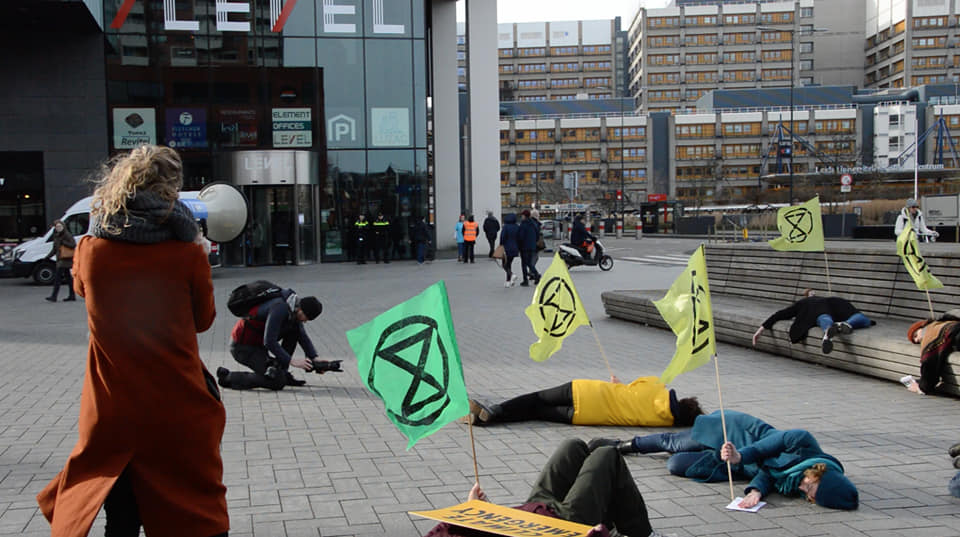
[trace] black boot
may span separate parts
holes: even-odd
[[[588,442],[588,449],[592,452],[598,448],[607,446],[616,448],[618,452],[624,455],[628,454],[632,454],[637,452],[633,445],[632,440],[628,440],[622,441],[617,439],[603,438],[594,438]]]
[[[229,388],[228,375],[229,377],[230,371],[223,367],[217,367],[216,373],[217,379],[219,386]]]

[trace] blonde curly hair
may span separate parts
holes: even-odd
[[[99,221],[103,230],[116,236],[123,230],[112,222],[113,215],[122,214],[125,228],[128,222],[127,202],[135,197],[139,190],[152,192],[163,200],[169,201],[172,211],[183,183],[183,165],[179,154],[170,147],[155,145],[142,145],[125,154],[117,155],[105,163],[101,170],[93,196],[91,212],[91,217]]]

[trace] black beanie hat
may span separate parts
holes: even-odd
[[[309,320],[313,320],[321,314],[322,310],[322,305],[318,299],[312,296],[308,296],[301,299],[299,306],[305,315]]]

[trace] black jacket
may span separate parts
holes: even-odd
[[[536,245],[538,236],[538,230],[534,221],[529,218],[524,218],[519,225],[519,231],[518,242],[520,250],[532,251],[536,249]]]
[[[281,345],[281,340],[290,335],[295,335],[298,343],[308,358],[312,359],[317,357],[317,352],[305,330],[303,323],[299,321],[291,311],[286,299],[294,292],[290,289],[283,289],[282,296],[259,305],[253,319],[264,323],[264,347],[286,368],[292,358]]]
[[[430,242],[430,231],[428,226],[425,221],[421,220],[416,223],[412,231],[411,238],[414,243],[426,243]]]
[[[570,243],[576,247],[580,247],[588,238],[593,240],[593,236],[588,232],[584,223],[580,220],[575,220],[572,227],[570,238]]]
[[[491,239],[491,240],[495,238],[497,234],[500,230],[500,225],[496,218],[491,215],[487,217],[484,221],[483,226],[483,230],[486,236]]]
[[[847,300],[836,297],[823,297],[813,296],[802,299],[770,316],[762,325],[766,329],[771,329],[776,322],[788,319],[795,318],[789,330],[789,340],[793,343],[801,342],[807,335],[808,330],[817,325],[817,318],[823,314],[828,314],[837,322],[842,322],[859,311],[854,305]]]

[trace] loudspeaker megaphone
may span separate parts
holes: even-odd
[[[206,237],[216,242],[228,242],[239,236],[245,227],[247,219],[247,207],[246,200],[242,193],[231,185],[224,183],[216,183],[205,186],[197,195],[196,200],[184,200],[198,218],[205,218],[207,230]],[[197,208],[193,205],[203,205]]]

